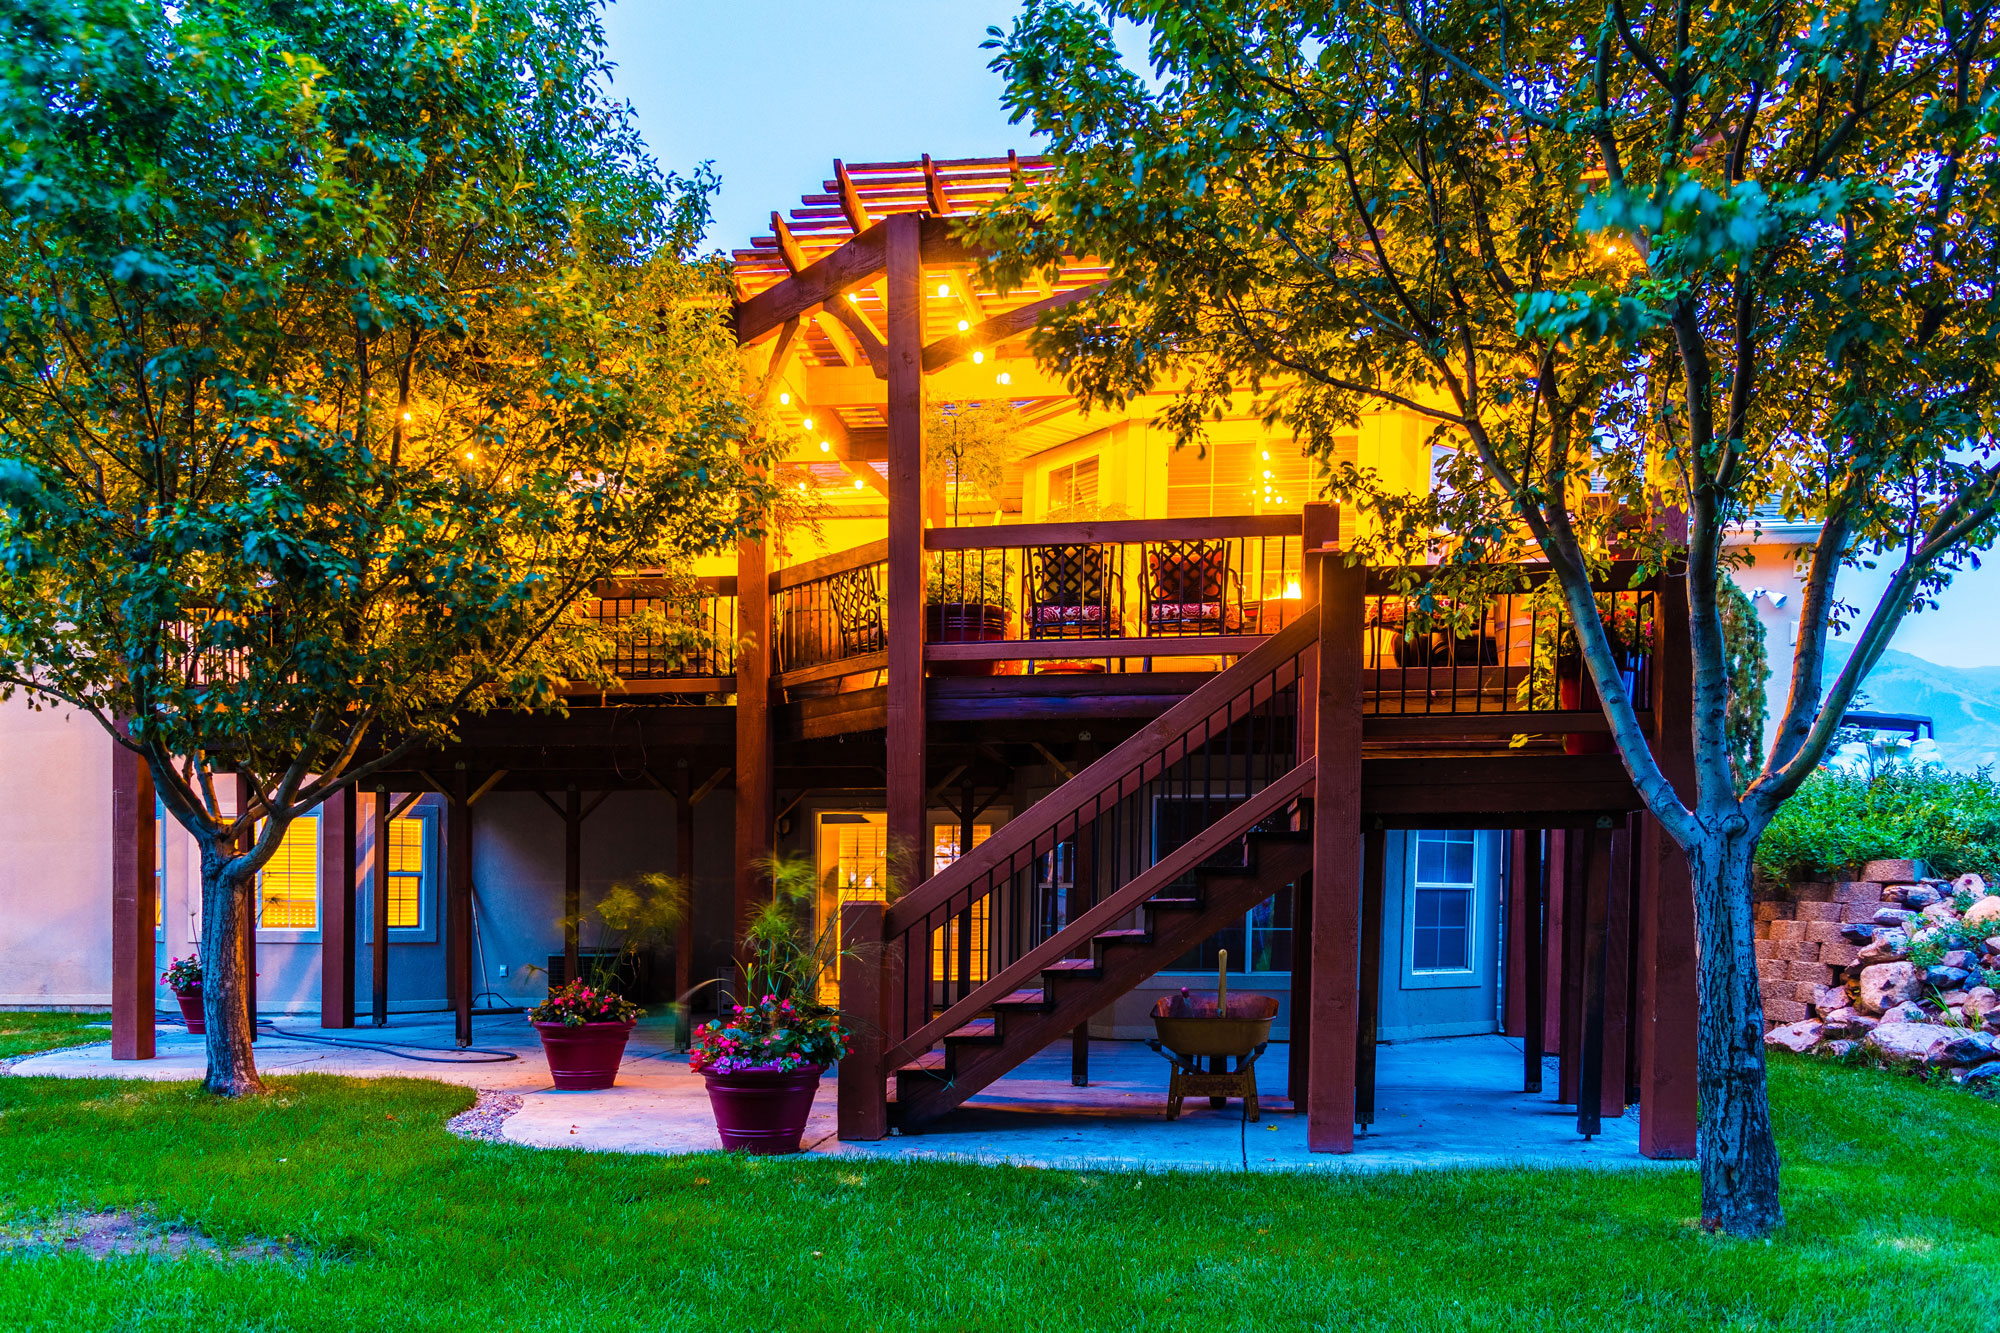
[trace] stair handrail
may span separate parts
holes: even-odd
[[[1072,922],[1004,968],[891,1048],[884,1058],[885,1068],[894,1069],[928,1049],[940,1039],[1018,988],[1020,984],[1094,939],[1099,933],[1232,842],[1236,841],[1310,789],[1316,767],[1310,758],[1233,806],[1229,813],[1162,858]]]
[[[1078,815],[1089,802],[1138,773],[1140,784],[1171,765],[1166,752],[1222,718],[1227,722],[1247,694],[1254,704],[1292,681],[1276,681],[1278,670],[1318,640],[1320,610],[1315,604],[1288,625],[997,830],[968,853],[889,906],[884,917],[884,937],[893,940],[1035,844],[1049,830]]]

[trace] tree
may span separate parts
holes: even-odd
[[[1009,108],[1048,141],[1055,175],[1013,195],[975,228],[999,253],[991,275],[1014,284],[1065,250],[1109,263],[1107,290],[1052,317],[1035,346],[1089,402],[1115,402],[1178,375],[1172,422],[1186,442],[1238,383],[1321,458],[1361,411],[1392,407],[1428,420],[1449,453],[1435,494],[1398,496],[1352,465],[1335,469],[1333,493],[1362,507],[1372,533],[1353,553],[1383,563],[1420,563],[1429,542],[1446,544],[1440,581],[1476,588],[1498,562],[1537,557],[1552,564],[1625,764],[1646,806],[1685,852],[1696,891],[1703,1212],[1710,1225],[1753,1236],[1782,1223],[1751,930],[1752,858],[1759,832],[1820,759],[1846,704],[1907,612],[1925,603],[1995,530],[1994,353],[1996,30],[1993,6],[1899,0],[1608,1],[1226,0],[1029,0],[1010,32],[991,34]],[[1792,688],[1756,771],[1740,795],[1730,772],[1727,665],[1717,591],[1726,534],[1768,509],[1823,525],[1806,555]],[[1590,574],[1603,571],[1612,511],[1581,503],[1592,472],[1647,526],[1625,535],[1646,571],[1684,576],[1694,663],[1693,773],[1668,774],[1647,742],[1591,600]],[[1884,596],[1863,616],[1834,594],[1839,569],[1881,558],[1896,566]],[[1149,44],[1150,72],[1125,63],[1108,20],[1131,20]],[[1857,648],[1829,682],[1823,669],[1830,626],[1852,621]]]
[[[606,573],[642,566],[684,571],[689,554],[724,547],[758,523],[765,453],[732,390],[742,379],[727,324],[728,278],[719,260],[697,259],[712,179],[663,176],[604,87],[603,38],[591,0],[492,0],[476,9],[370,0],[23,0],[0,18],[0,500],[0,679],[8,693],[85,712],[146,761],[163,805],[199,844],[210,1091],[257,1091],[238,942],[258,875],[293,820],[474,709],[559,706],[565,680],[600,678],[605,635],[578,610],[579,597]]]

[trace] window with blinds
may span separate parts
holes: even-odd
[[[988,979],[988,957],[989,899],[982,898],[973,903],[970,911],[956,916],[932,933],[932,977],[976,982]],[[955,824],[935,824],[933,828],[932,851],[934,875],[950,866],[960,855],[960,827]],[[990,836],[992,825],[976,822],[973,828],[973,847],[979,846]],[[961,946],[961,929],[966,935]],[[965,968],[959,966],[963,955]]]
[[[424,888],[426,871],[430,821],[422,818],[402,817],[392,821],[390,827],[387,911],[389,929],[417,930],[423,927]]]
[[[1168,452],[1167,517],[1207,517],[1300,511],[1309,493],[1308,461],[1290,440],[1249,441],[1216,440],[1209,443],[1204,455],[1190,447]]]
[[[276,852],[259,873],[259,898],[258,927],[267,930],[316,930],[319,883],[319,816],[310,814],[295,820],[287,829]]]
[[[1099,460],[1095,455],[1051,470],[1049,476],[1047,508],[1051,513],[1074,509],[1095,509],[1098,502]]]

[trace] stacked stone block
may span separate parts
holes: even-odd
[[[1887,881],[1869,879],[1841,882],[1813,882],[1765,885],[1754,907],[1755,950],[1767,1025],[1775,1026],[1807,1019],[1826,988],[1844,986],[1846,970],[1856,964],[1859,947],[1841,934],[1843,924],[1870,922],[1886,901]],[[1869,869],[1907,867],[1910,863],[1871,863]]]

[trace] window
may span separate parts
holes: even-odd
[[[1204,455],[1192,447],[1171,449],[1168,456],[1167,517],[1210,517],[1300,510],[1309,494],[1307,461],[1292,440],[1269,439],[1258,441],[1210,440]]]
[[[1288,886],[1252,907],[1239,922],[1234,920],[1174,962],[1168,970],[1214,972],[1222,949],[1228,950],[1231,972],[1287,972],[1292,966],[1292,889]],[[1243,798],[1236,795],[1217,795],[1209,800],[1156,797],[1154,804],[1154,858],[1160,859],[1195,836],[1201,829],[1225,816],[1231,806]],[[1247,842],[1228,846],[1201,864],[1206,869],[1238,869],[1246,865]],[[1178,881],[1176,887],[1192,890],[1196,880],[1191,874]],[[1275,821],[1263,827],[1277,828]]]
[[[163,803],[156,797],[154,813],[153,884],[155,900],[155,938],[164,940],[164,909],[165,881],[164,864],[166,852],[166,816]]]
[[[973,903],[969,912],[962,913],[934,931],[932,942],[932,977],[939,980],[949,976],[953,981],[976,983],[986,981],[988,974],[988,945],[989,899],[982,898]],[[940,873],[959,858],[960,826],[953,824],[933,824],[932,835],[933,874]],[[990,836],[992,824],[974,823],[972,845],[976,848]]]
[[[1412,886],[1410,970],[1417,973],[1468,972],[1474,968],[1473,950],[1475,875],[1475,833],[1466,830],[1417,832],[1414,839],[1415,871]]]
[[[259,929],[314,931],[318,926],[317,913],[319,890],[319,820],[316,814],[297,818],[286,830],[279,847],[259,873]]]
[[[1074,510],[1095,510],[1098,494],[1099,458],[1093,456],[1051,470],[1049,474],[1048,501],[1047,509],[1051,512]]]
[[[819,888],[816,907],[818,931],[836,930],[843,905],[852,902],[883,902],[887,901],[886,814],[873,812],[834,811],[820,813],[816,819],[815,866]],[[819,980],[821,998],[830,1004],[838,1001],[837,971],[828,967]]]
[[[421,930],[424,926],[425,888],[429,863],[431,818],[404,816],[391,821],[390,828],[387,913],[389,930]]]

